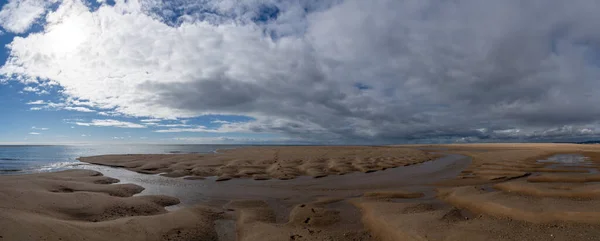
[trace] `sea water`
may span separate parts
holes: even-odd
[[[166,154],[189,153],[209,153],[214,152],[220,149],[228,149],[242,147],[239,145],[155,145],[151,144],[145,145],[130,144],[128,145],[12,145],[4,146],[0,145],[0,175],[4,175],[30,173],[56,171],[72,168],[84,164],[76,160],[78,157],[87,156],[113,154]]]

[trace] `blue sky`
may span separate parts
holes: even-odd
[[[0,125],[0,143],[50,144],[55,143],[241,143],[383,144],[406,143],[574,141],[600,138],[600,67],[598,63],[600,2],[593,0],[562,1],[478,0],[451,1],[435,0],[262,0],[168,0],[0,0]]]
[[[252,117],[231,115],[205,115],[192,118],[170,119],[163,120],[157,119],[147,122],[154,118],[146,117],[103,116],[98,114],[99,110],[88,108],[96,112],[83,112],[74,110],[54,109],[31,110],[42,105],[30,104],[35,101],[54,102],[59,103],[61,99],[65,98],[60,92],[60,88],[47,88],[48,93],[41,94],[22,90],[29,85],[14,81],[0,85],[0,112],[2,116],[0,120],[0,143],[13,144],[19,143],[42,144],[52,144],[56,143],[71,144],[104,143],[243,143],[247,142],[256,143],[276,141],[280,136],[267,133],[191,133],[187,132],[173,133],[161,133],[157,131],[173,128],[191,128],[201,126],[211,129],[217,129],[225,123],[242,123],[252,121]],[[80,124],[89,122],[95,120],[113,120],[125,123],[139,123],[142,127],[130,128],[126,125],[106,126],[87,126]],[[0,38],[7,38],[7,36],[1,36]]]
[[[240,123],[252,120],[250,117],[229,115],[208,115],[192,118],[173,120],[164,120],[153,122],[144,122],[152,118],[141,118],[116,116],[108,117],[99,115],[95,112],[86,112],[62,110],[30,110],[38,105],[27,104],[34,101],[43,100],[48,102],[60,100],[63,96],[57,91],[51,91],[47,94],[40,94],[22,91],[27,86],[18,82],[12,82],[0,85],[0,113],[4,113],[0,119],[0,143],[21,143],[44,144],[62,143],[68,144],[103,143],[230,143],[245,142],[260,143],[263,139],[266,143],[278,138],[278,135],[269,134],[243,133],[157,133],[156,131],[168,129],[157,125],[180,125],[184,127],[204,126],[210,129],[216,129],[224,123]],[[94,120],[114,120],[132,123],[140,123],[146,127],[140,128],[89,126],[83,126],[78,123]]]

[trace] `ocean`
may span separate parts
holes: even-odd
[[[76,159],[82,156],[87,156],[113,154],[166,154],[189,153],[209,153],[214,152],[220,149],[227,149],[241,147],[240,145],[160,145],[148,144],[144,145],[136,144],[126,144],[124,145],[10,145],[6,146],[0,145],[0,175],[4,175],[32,173],[56,171],[73,168],[79,165],[84,165]]]

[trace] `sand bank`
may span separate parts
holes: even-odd
[[[337,146],[333,147],[321,146],[294,146],[292,147],[257,147],[223,150],[216,154],[189,154],[167,155],[111,155],[87,157],[81,157],[80,161],[90,163],[124,168],[141,173],[156,174],[160,173],[165,176],[174,177],[190,176],[194,178],[214,176],[218,176],[219,181],[228,180],[235,178],[253,178],[259,180],[272,179],[291,179],[302,176],[325,177],[323,176],[346,174],[354,172],[372,172],[396,167],[416,164],[434,159],[437,155],[413,148],[349,146]]]

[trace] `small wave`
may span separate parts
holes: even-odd
[[[15,158],[0,158],[0,161],[16,161],[21,159]]]
[[[79,162],[67,161],[65,162],[58,162],[45,165],[39,168],[40,171],[52,171],[57,170],[66,169],[78,166],[84,165],[88,165],[90,164]]]
[[[176,151],[170,151],[167,153],[172,154],[197,154],[201,152],[192,152]]]
[[[0,173],[7,173],[20,172],[24,170],[20,169],[0,169]]]

